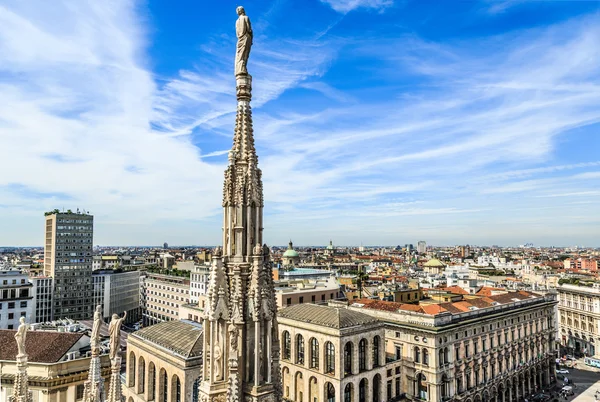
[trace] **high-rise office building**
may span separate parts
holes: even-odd
[[[53,278],[52,319],[67,318],[76,320],[87,319],[92,316],[92,258],[93,236],[93,216],[81,213],[63,212],[54,211],[46,214],[44,260],[44,274]]]
[[[420,254],[425,254],[427,250],[427,245],[425,241],[419,241],[417,245],[417,252]]]

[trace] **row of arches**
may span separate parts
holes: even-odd
[[[370,344],[368,338],[361,338],[357,348],[351,340],[345,343],[343,349],[343,375],[347,376],[363,372],[382,365],[381,349],[381,339],[378,335],[373,337]],[[283,331],[282,336],[282,359],[292,361],[296,364],[306,366],[311,369],[320,370],[320,347],[319,342],[316,338],[312,337],[308,340],[308,346],[306,346],[304,337],[300,334],[295,335],[293,345],[292,344],[292,335],[287,331]],[[335,345],[330,341],[326,341],[323,347],[324,365],[323,369],[325,374],[330,374],[335,375],[336,370]]]
[[[307,400],[306,395],[309,401],[318,400],[323,400],[329,402],[334,402],[338,400],[340,394],[342,402],[382,402],[388,399],[384,394],[382,383],[382,378],[380,374],[376,374],[370,379],[366,377],[361,379],[356,387],[353,382],[342,385],[341,389],[337,389],[334,383],[327,381],[320,385],[316,377],[311,375],[305,383],[304,375],[301,371],[297,371],[293,376],[287,366],[283,366],[282,371],[283,392],[285,400],[301,402]]]
[[[467,401],[476,402],[507,402],[521,399],[536,392],[540,389],[549,386],[550,372],[549,365],[544,363],[534,367],[511,375],[504,381],[497,382],[493,385],[485,384],[485,390],[465,400]],[[457,384],[457,393],[461,394],[467,391],[467,389],[459,389]]]
[[[157,369],[156,365],[151,361],[147,363],[142,355],[136,358],[135,352],[131,351],[127,363],[127,386],[135,391],[135,393],[145,395],[145,400],[163,402],[182,402],[184,399],[183,395],[185,391],[183,388],[181,380],[177,374],[172,375],[169,379],[169,376],[164,368]],[[193,387],[197,388],[197,380]]]

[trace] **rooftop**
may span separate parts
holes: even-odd
[[[68,333],[52,331],[28,331],[25,344],[25,348],[29,362],[46,363],[54,363],[60,361],[63,357],[81,338],[84,335],[80,333]],[[14,361],[18,352],[15,338],[16,330],[0,330],[0,360]]]
[[[543,296],[527,291],[519,291],[515,292],[509,292],[502,294],[488,296],[474,295],[465,295],[463,300],[455,302],[433,303],[416,305],[369,299],[362,299],[354,300],[349,304],[354,307],[392,312],[410,311],[416,313],[421,313],[427,315],[435,315],[447,312],[453,314],[458,314],[470,311],[508,304],[529,299],[538,298]]]
[[[310,304],[300,304],[285,308],[278,313],[278,317],[286,318],[337,329],[348,328],[378,322],[378,319],[362,313],[343,308]]]
[[[202,356],[202,339],[203,333],[202,326],[198,323],[192,321],[182,320],[180,321],[169,321],[156,324],[142,329],[131,334],[130,338],[139,338],[167,349],[176,353],[185,358]]]

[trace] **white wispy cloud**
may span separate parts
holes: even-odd
[[[394,4],[394,0],[321,0],[321,2],[326,4],[336,11],[342,13],[347,13],[356,9],[360,9],[361,8],[365,9],[382,10]]]
[[[579,218],[599,212],[594,189],[600,185],[596,161],[579,161],[576,155],[561,155],[561,146],[586,127],[600,122],[600,85],[599,19],[595,14],[563,23],[486,38],[440,43],[422,40],[418,35],[351,38],[318,34],[340,21],[337,17],[301,37],[272,37],[257,32],[248,68],[254,77],[254,128],[265,185],[267,241],[281,242],[296,233],[299,244],[317,244],[332,237],[357,244],[357,236],[368,235],[371,242],[412,242],[424,235],[430,243],[453,237],[458,242],[514,242],[515,227],[524,236],[535,236],[541,241],[550,239],[547,222],[566,225],[575,201]],[[28,224],[35,231],[43,209],[82,207],[96,214],[99,237],[122,243],[165,236],[193,244],[195,238],[219,240],[222,165],[232,133],[235,93],[231,62],[234,37],[214,36],[195,65],[172,76],[156,76],[145,59],[146,29],[132,4],[117,1],[14,2],[0,7],[0,136],[3,146],[0,168],[0,220],[11,229],[0,235],[0,244],[14,244],[32,236],[15,230]],[[382,11],[393,5],[393,1],[322,1],[341,14],[360,9]],[[597,235],[597,230],[587,226],[569,237]],[[290,96],[298,89],[309,97]],[[344,73],[331,78],[329,69]]]

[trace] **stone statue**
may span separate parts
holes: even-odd
[[[117,355],[120,350],[120,330],[122,323],[127,316],[127,312],[124,312],[124,315],[121,319],[117,314],[113,314],[111,321],[109,325],[110,343],[110,359],[114,359]]]
[[[238,38],[235,61],[235,76],[248,74],[247,69],[247,64],[252,44],[253,34],[249,17],[246,15],[243,7],[239,6],[236,10],[239,17],[236,23],[236,33]]]
[[[238,348],[238,335],[239,331],[235,324],[230,324],[228,330],[230,335],[231,349],[233,353],[232,352],[232,356],[234,353],[237,354]]]
[[[222,353],[221,348],[219,344],[219,342],[217,342],[214,346],[214,351],[215,373],[215,377],[217,380],[221,379],[222,373]]]
[[[99,341],[100,337],[100,328],[103,323],[102,310],[102,308],[99,304],[96,308],[94,315],[94,319],[92,328],[91,337],[91,341],[92,345],[96,345]]]
[[[18,349],[18,356],[22,355],[26,355],[25,350],[25,344],[27,331],[29,327],[29,324],[25,323],[25,317],[21,317],[20,320],[20,324],[17,331],[14,336],[16,340]]]

